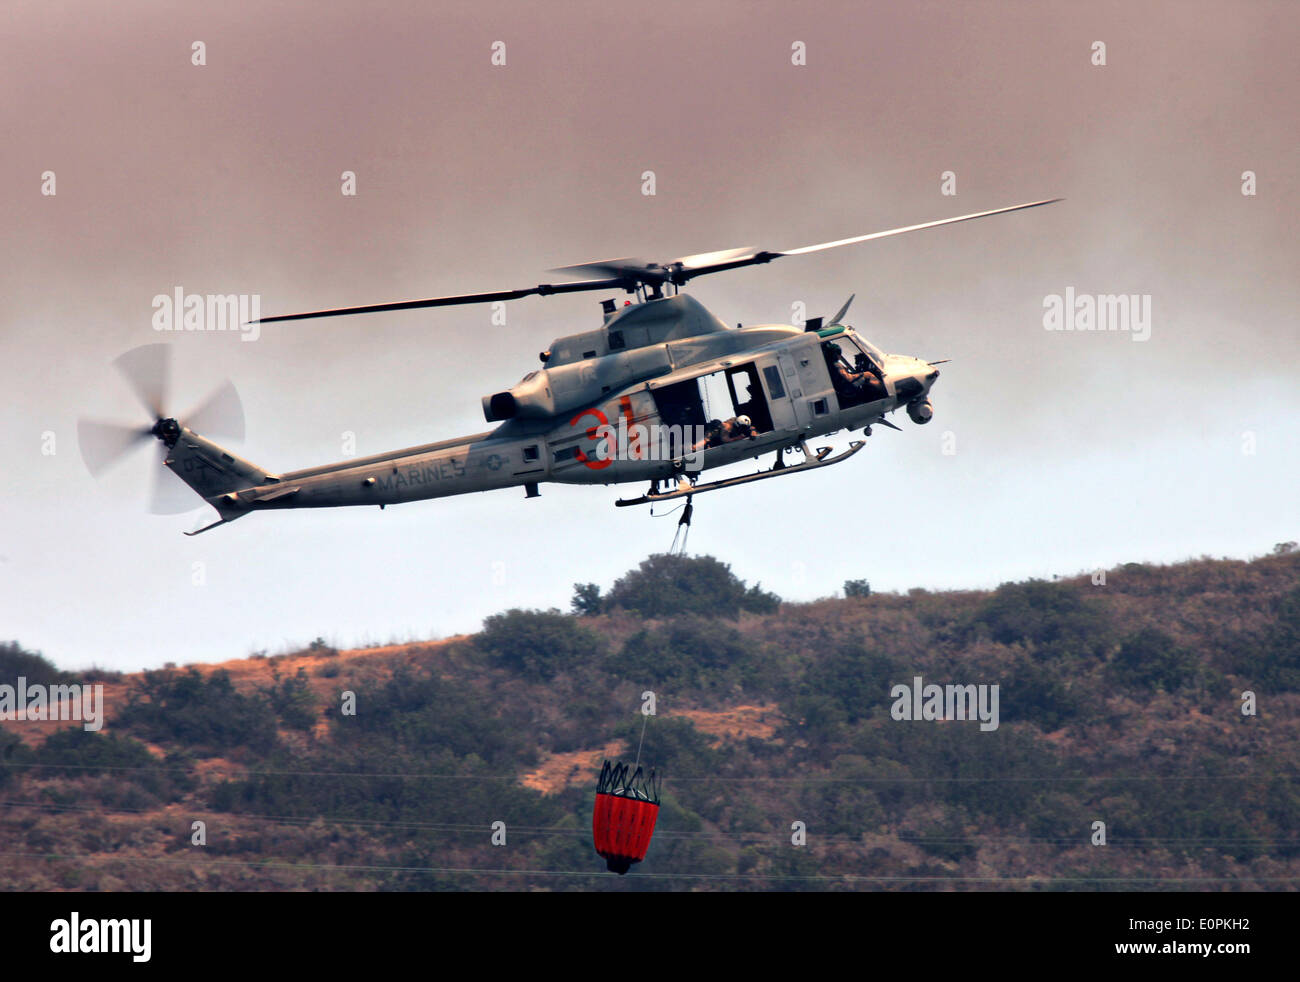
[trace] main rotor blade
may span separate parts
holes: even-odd
[[[645,282],[664,282],[682,276],[684,271],[696,269],[710,269],[738,259],[748,259],[756,254],[757,250],[753,247],[742,247],[682,257],[665,264],[654,263],[638,258],[611,259],[554,268],[550,271],[567,275],[588,275],[595,274]]]
[[[122,459],[131,451],[151,438],[151,429],[147,427],[132,426],[86,419],[77,422],[78,442],[83,461],[92,477],[97,477]]]
[[[627,288],[628,282],[624,277],[618,277],[565,284],[541,284],[535,287],[508,291],[434,298],[354,307],[340,308],[262,318],[258,323],[264,323],[376,312],[382,312],[479,303],[520,298],[532,295],[546,295],[615,288]]]
[[[586,276],[594,274],[606,278],[621,278],[629,276],[635,277],[655,270],[657,265],[639,258],[630,257],[597,261],[553,268],[549,272],[573,276]]]
[[[856,295],[852,293],[837,313],[829,320],[826,323],[828,327],[840,324],[842,319],[846,314]]]
[[[262,318],[258,323],[267,323],[376,312],[385,312],[518,299],[532,295],[547,295],[617,288],[632,291],[637,284],[671,282],[679,286],[698,276],[763,263],[786,256],[799,255],[909,232],[1050,204],[1064,199],[1053,198],[817,244],[783,252],[732,249],[693,255],[662,264],[650,263],[637,259],[615,259],[558,268],[556,272],[581,275],[591,272],[608,274],[601,278],[565,284],[541,284],[535,287],[479,294],[461,295],[323,310]]]
[[[164,417],[170,378],[170,346],[164,343],[155,343],[134,348],[120,355],[113,363],[129,384],[142,404],[150,414],[150,419],[155,421]]]
[[[1040,206],[1063,200],[1059,197],[1012,206],[909,226],[896,228],[844,239],[817,244],[786,251],[779,254],[785,256],[800,255],[923,229],[966,221]]]
[[[747,247],[738,248],[691,255],[673,261],[673,265],[680,264],[687,269],[711,267],[738,259],[751,257],[758,252],[756,247]]]
[[[245,433],[245,424],[241,401],[232,383],[227,379],[183,419],[183,425],[203,435],[243,440]]]
[[[923,229],[966,221],[1049,204],[1063,200],[1061,197],[1032,202],[920,224],[881,231],[859,236],[817,244],[781,252],[761,251],[709,264],[696,264],[691,268],[684,269],[674,280],[680,285],[697,276],[757,264],[767,263],[777,258],[805,254]]]

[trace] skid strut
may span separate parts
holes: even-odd
[[[637,498],[616,500],[615,506],[623,507],[670,500],[706,492],[833,465],[842,462],[855,454],[865,445],[865,441],[852,441],[847,450],[830,457],[832,447],[823,447],[814,452],[810,450],[804,440],[800,440],[799,444],[805,456],[805,462],[798,465],[775,466],[767,470],[755,473],[692,486],[662,493],[653,490]]]

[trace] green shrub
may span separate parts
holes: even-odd
[[[186,755],[173,753],[160,760],[140,741],[113,733],[90,731],[78,727],[56,731],[32,754],[33,760],[41,765],[35,772],[42,778],[56,778],[74,782],[79,789],[78,796],[98,801],[104,807],[151,807],[162,801],[175,801],[196,785]]]
[[[898,660],[878,651],[868,650],[851,643],[841,643],[808,665],[802,677],[791,685],[781,701],[786,715],[796,723],[803,737],[819,748],[819,753],[829,753],[841,735],[839,727],[875,717],[887,719],[891,687],[896,684],[910,684],[911,676]]]
[[[1229,639],[1215,661],[1226,671],[1243,677],[1253,684],[1272,689],[1300,690],[1300,588],[1295,588],[1271,603],[1273,621],[1260,634],[1237,636]]]
[[[516,672],[533,681],[548,680],[560,672],[572,671],[601,658],[604,652],[603,642],[589,630],[557,611],[545,611],[513,609],[502,614],[492,615],[485,620],[483,631],[475,640],[476,645],[490,656],[496,666]]]
[[[264,691],[271,705],[286,727],[302,730],[310,730],[319,718],[315,696],[311,689],[305,669],[300,667],[294,677],[281,679],[277,671],[273,670],[273,685]]]
[[[861,598],[870,596],[870,589],[869,582],[865,579],[856,579],[852,580],[846,580],[844,584],[844,593],[846,598]]]
[[[170,741],[201,748],[220,750],[240,747],[259,753],[270,749],[276,741],[275,713],[264,694],[245,696],[237,692],[227,672],[217,671],[206,677],[195,668],[181,672],[167,670],[147,672],[132,694],[120,717],[123,725],[138,728],[155,742]]]
[[[23,766],[32,760],[31,752],[16,735],[5,729],[0,729],[0,789],[18,781],[27,768]]]
[[[1020,583],[1007,583],[1000,585],[975,614],[970,625],[972,635],[985,634],[992,640],[1003,644],[1032,643],[1044,658],[1098,658],[1107,646],[1110,633],[1107,618],[1099,608],[1083,600],[1078,587],[1036,580]]]
[[[35,755],[38,762],[55,768],[59,765],[66,767],[104,768],[119,769],[158,766],[158,762],[141,741],[111,733],[87,731],[80,727],[57,730],[40,746]]]
[[[755,645],[733,628],[711,619],[699,617],[681,617],[654,628],[643,629],[629,638],[618,654],[609,660],[609,670],[639,685],[692,689],[726,690],[754,679],[752,670],[757,664]]]
[[[1085,678],[1058,663],[1044,664],[1028,654],[1020,654],[1000,690],[1000,718],[1003,723],[1033,722],[1046,731],[1056,730],[1098,706],[1093,685]]]
[[[48,685],[73,683],[79,680],[72,674],[61,670],[38,652],[25,650],[15,640],[0,644],[0,684],[15,685],[18,677],[24,677],[29,685],[36,684]]]
[[[447,751],[459,757],[475,757],[494,765],[523,756],[527,732],[517,719],[501,719],[501,707],[467,685],[432,674],[418,674],[401,667],[382,684],[357,688],[358,714],[354,717],[336,717],[335,737],[352,745],[393,746],[423,755]]]
[[[732,573],[728,565],[708,556],[691,557],[665,554],[649,556],[638,568],[618,579],[604,601],[605,609],[622,608],[648,618],[661,618],[694,614],[699,616],[736,618],[742,610],[760,613],[774,611],[781,601],[776,595],[762,591],[758,584],[750,588]]]
[[[603,604],[600,587],[596,583],[574,584],[574,596],[571,602],[571,606],[573,613],[583,616],[592,616],[602,612]]]
[[[1135,689],[1175,691],[1197,681],[1200,665],[1194,653],[1180,647],[1166,634],[1154,628],[1145,628],[1125,637],[1120,643],[1119,649],[1108,667],[1108,675],[1114,684]]]

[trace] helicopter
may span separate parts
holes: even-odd
[[[145,427],[80,420],[79,441],[88,470],[97,475],[139,444],[155,438],[163,447],[163,464],[217,511],[217,520],[187,535],[197,535],[257,511],[296,508],[378,506],[515,487],[536,498],[544,482],[601,486],[648,481],[644,493],[614,502],[622,507],[687,498],[709,492],[839,464],[859,453],[866,441],[854,440],[840,453],[808,442],[844,430],[901,429],[886,417],[902,409],[914,424],[928,424],[935,412],[929,396],[943,362],[883,352],[844,321],[853,295],[831,318],[810,318],[802,325],[770,324],[730,327],[681,288],[697,277],[915,231],[1047,205],[1063,199],[1050,198],[777,252],[744,247],[658,262],[619,258],[552,269],[554,273],[585,278],[508,291],[431,298],[263,317],[260,324],[337,316],[483,303],[588,291],[622,291],[632,299],[604,298],[599,328],[558,338],[539,356],[542,366],[512,386],[482,397],[483,414],[493,430],[290,472],[267,471],[214,443],[210,436],[243,436],[242,408],[229,382],[182,421],[165,411],[169,345],[146,345],[128,352],[115,363],[151,416]],[[701,483],[702,472],[772,453],[774,462],[756,472]],[[786,453],[799,453],[801,462],[786,463]]]

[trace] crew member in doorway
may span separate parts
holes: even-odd
[[[721,441],[725,443],[744,439],[757,440],[758,433],[749,416],[741,415],[725,421],[722,425]]]
[[[704,441],[692,448],[697,451],[744,439],[756,440],[759,434],[748,415],[741,415],[722,422],[713,419],[706,428]]]

